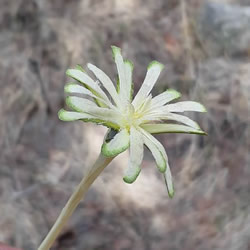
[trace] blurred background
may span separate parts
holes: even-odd
[[[54,250],[125,250],[129,249],[144,250],[250,250],[250,244],[250,117],[250,0],[244,0],[104,0],[0,0],[0,214],[0,241],[27,250],[35,250],[55,221],[59,213],[83,175],[86,168],[94,162],[99,153],[106,128],[80,122],[65,123],[58,120],[57,111],[65,105],[63,87],[68,80],[65,74],[67,68],[80,64],[84,67],[88,61],[104,70],[115,82],[116,70],[112,58],[110,46],[115,45],[121,47],[125,58],[132,60],[135,66],[133,78],[136,92],[144,79],[147,65],[153,60],[158,60],[166,66],[153,92],[154,96],[167,88],[173,88],[183,93],[182,100],[200,101],[208,108],[208,114],[189,114],[208,133],[208,137],[180,134],[168,134],[158,137],[164,145],[168,153],[176,190],[175,198],[170,200],[163,180],[157,169],[150,153],[146,151],[140,176],[133,185],[125,184],[122,179],[123,172],[127,164],[128,154],[124,153],[108,166],[89,191],[85,201],[81,203],[55,244]]]

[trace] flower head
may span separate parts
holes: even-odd
[[[160,172],[164,175],[170,198],[174,195],[174,190],[167,155],[163,146],[156,138],[150,135],[156,133],[184,133],[205,134],[196,122],[185,116],[176,113],[188,111],[204,112],[207,110],[199,103],[190,101],[186,101],[170,104],[170,102],[180,97],[180,93],[170,88],[157,96],[153,97],[150,93],[158,78],[163,68],[162,64],[156,61],[150,62],[143,84],[133,99],[133,89],[132,78],[133,64],[129,61],[123,59],[120,48],[112,46],[113,56],[117,67],[118,75],[118,83],[116,88],[108,76],[102,70],[91,64],[87,65],[88,69],[94,74],[97,80],[93,80],[81,67],[67,70],[66,74],[76,80],[78,83],[70,83],[65,86],[65,92],[71,94],[80,94],[83,96],[69,96],[65,99],[67,104],[73,111],[59,110],[59,118],[64,121],[70,121],[79,120],[101,124],[110,128],[104,140],[102,147],[102,154],[107,157],[113,157],[129,148],[130,154],[129,163],[123,178],[125,182],[130,183],[135,181],[141,170],[141,165],[143,157],[144,145],[151,151]],[[176,123],[164,123],[168,120]],[[90,96],[93,100],[85,98]]]

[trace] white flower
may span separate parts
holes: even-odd
[[[130,154],[128,167],[123,178],[125,182],[130,183],[135,181],[141,170],[140,166],[143,158],[144,144],[151,151],[160,172],[164,174],[168,190],[169,196],[173,197],[174,191],[171,174],[168,162],[168,158],[164,148],[160,142],[150,134],[159,133],[184,133],[205,134],[200,128],[197,123],[185,116],[174,113],[177,112],[191,111],[202,112],[207,111],[200,103],[189,101],[185,101],[172,104],[167,104],[173,100],[178,98],[182,95],[173,89],[169,89],[154,98],[150,93],[163,68],[163,65],[155,61],[149,64],[147,73],[140,89],[133,100],[132,96],[133,90],[132,78],[133,64],[129,61],[123,59],[120,48],[112,46],[112,50],[118,73],[118,83],[116,88],[108,76],[102,70],[91,64],[87,64],[88,68],[95,76],[98,80],[94,80],[81,68],[67,70],[66,74],[78,82],[65,85],[65,93],[85,95],[82,97],[70,96],[66,97],[66,103],[74,112],[62,110],[59,111],[59,118],[64,121],[82,120],[88,122],[93,122],[104,125],[110,128],[107,134],[102,147],[102,154],[107,157],[113,157],[129,148]],[[160,123],[169,120],[183,124],[169,123]],[[93,100],[85,99],[84,96],[93,97]]]

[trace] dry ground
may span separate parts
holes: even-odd
[[[174,178],[176,194],[173,200],[169,200],[164,183],[157,170],[150,154],[146,154],[143,164],[143,171],[134,185],[127,185],[121,180],[128,156],[126,152],[120,156],[107,168],[89,192],[85,201],[79,207],[55,245],[54,250],[123,250],[127,249],[144,250],[250,250],[250,169],[249,142],[250,68],[250,44],[233,53],[223,40],[221,46],[214,48],[215,38],[206,34],[208,21],[203,22],[204,1],[156,0],[125,0],[70,0],[42,0],[0,0],[0,210],[0,241],[29,250],[35,249],[51,227],[61,209],[84,173],[84,169],[94,161],[100,149],[105,128],[79,122],[63,123],[58,120],[57,112],[64,104],[63,86],[67,81],[65,70],[78,64],[94,63],[114,78],[115,74],[110,48],[112,44],[122,47],[124,55],[135,63],[134,81],[137,90],[145,75],[147,64],[154,59],[166,64],[166,68],[154,90],[155,94],[169,87],[174,88],[183,93],[183,98],[203,102],[209,113],[192,115],[210,135],[206,137],[191,135],[166,135],[159,137],[167,149]],[[240,5],[247,9],[250,4],[246,1],[216,1],[217,2]]]

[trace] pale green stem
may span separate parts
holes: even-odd
[[[98,158],[91,169],[89,171],[83,178],[79,185],[78,185],[76,189],[61,212],[61,213],[50,231],[39,247],[38,250],[49,250],[60,233],[70,217],[80,202],[84,197],[89,188],[94,181],[108,164],[113,160],[113,157],[107,158],[100,154]]]

